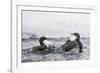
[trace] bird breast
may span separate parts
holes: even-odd
[[[75,41],[76,37],[75,35],[70,35],[69,40],[71,41]]]
[[[52,43],[50,41],[46,40],[44,40],[43,43],[48,47],[52,45]]]

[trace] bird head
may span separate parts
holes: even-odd
[[[80,37],[79,33],[72,33],[72,35],[76,36],[76,39],[74,40],[79,40],[80,38]]]

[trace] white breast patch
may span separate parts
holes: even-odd
[[[43,43],[48,47],[52,45],[52,43],[50,41],[46,40],[44,40]]]
[[[74,41],[76,38],[76,36],[74,35],[70,35],[69,39],[72,41]]]

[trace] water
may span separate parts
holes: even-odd
[[[31,53],[27,53],[27,50],[31,48],[39,45],[39,43],[38,39],[31,39],[23,40],[22,43],[22,62],[33,62],[48,61],[63,61],[78,60],[88,60],[90,55],[90,39],[88,38],[82,38],[81,41],[83,45],[83,53],[78,53],[78,49],[77,48],[72,50],[68,52],[56,53],[42,54]],[[48,40],[50,41],[55,45],[57,49],[55,50],[61,50],[61,48],[58,48],[63,44],[64,44],[67,39],[63,38],[58,38],[60,39],[54,38]]]

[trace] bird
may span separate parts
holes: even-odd
[[[75,48],[79,48],[79,53],[82,53],[83,52],[82,47],[83,49],[83,46],[80,40],[80,36],[79,33],[75,33],[77,32],[69,34],[72,36],[68,37],[68,39],[64,44],[63,46],[62,44],[62,49],[66,52],[67,52]]]
[[[33,53],[37,53],[46,54],[47,53],[54,52],[55,45],[54,47],[50,41],[49,41],[47,37],[43,36],[42,35],[39,39],[39,41],[40,45],[38,46],[33,47],[32,50]]]

